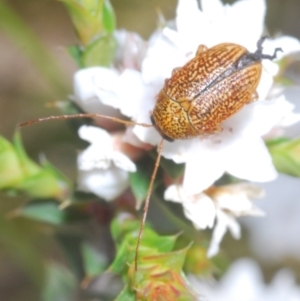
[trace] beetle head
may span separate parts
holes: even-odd
[[[171,138],[163,133],[160,129],[156,124],[152,114],[151,114],[150,118],[153,126],[158,132],[161,136],[161,137],[169,142],[173,142],[175,140]]]

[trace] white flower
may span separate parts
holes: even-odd
[[[296,283],[294,275],[288,270],[280,270],[274,277],[271,283],[267,285],[264,283],[263,276],[256,262],[249,259],[240,259],[232,264],[226,274],[223,276],[219,282],[211,282],[190,277],[190,284],[204,297],[200,300],[219,301],[295,301],[300,300],[300,288]]]
[[[134,98],[140,97],[139,91],[143,89],[139,79],[142,75],[134,70],[139,70],[146,48],[146,43],[137,34],[123,30],[117,30],[115,35],[118,45],[118,52],[117,50],[115,65],[119,66],[125,73],[121,72],[116,68],[94,67],[82,69],[76,72],[74,76],[74,93],[73,100],[85,111],[89,113],[97,113],[110,116],[118,114],[114,109],[120,108],[124,115],[129,115],[126,111],[126,103],[131,99],[131,105],[135,107],[135,102],[131,97],[132,94]],[[132,85],[136,87],[133,94],[127,87],[127,81],[131,82]],[[134,117],[134,115],[129,114],[130,117]],[[123,103],[123,110],[121,109]]]
[[[263,212],[252,204],[249,198],[255,198],[262,197],[263,191],[259,188],[251,184],[245,183],[238,183],[240,184],[235,184],[213,187],[203,192],[193,196],[188,196],[182,186],[170,185],[165,192],[165,199],[171,201],[183,203],[182,204],[186,217],[191,220],[196,229],[200,229],[211,228],[215,225],[210,246],[208,250],[208,256],[210,257],[216,255],[219,249],[219,245],[228,228],[234,238],[239,239],[240,237],[240,227],[235,218],[237,217],[249,215],[254,216],[262,216]]]
[[[224,5],[218,0],[201,0],[201,11],[195,0],[179,0],[176,21],[176,30],[170,27],[166,27],[161,31],[155,32],[149,41],[149,47],[143,60],[139,51],[138,53],[141,70],[121,68],[121,70],[104,68],[91,68],[79,71],[75,76],[75,87],[76,95],[87,95],[76,99],[97,99],[102,103],[119,109],[125,115],[137,122],[151,124],[150,117],[156,102],[156,96],[163,87],[165,79],[170,77],[173,68],[182,66],[195,54],[198,45],[205,44],[210,47],[216,44],[224,42],[233,42],[243,45],[253,52],[259,39],[263,33],[265,9],[265,0],[247,0],[239,1],[232,5]],[[188,195],[195,195],[209,187],[226,172],[238,178],[251,181],[262,182],[274,180],[277,175],[270,156],[262,138],[277,124],[288,124],[298,121],[297,117],[284,123],[285,112],[281,109],[289,104],[282,96],[278,96],[274,99],[265,101],[273,83],[273,76],[278,72],[278,66],[272,62],[263,60],[264,67],[261,80],[258,87],[259,101],[247,105],[240,111],[222,124],[223,132],[204,138],[200,137],[188,140],[171,142],[165,141],[162,153],[164,157],[171,159],[177,163],[185,163],[186,167],[183,182],[184,189]],[[267,43],[269,49],[263,52],[272,55],[275,47],[282,47],[285,55],[292,51],[300,50],[300,44],[298,40],[287,37]],[[158,144],[161,138],[154,128],[146,128],[139,126],[135,126],[126,130],[131,131],[143,142],[154,145]],[[132,135],[128,134],[125,138],[127,142],[138,145],[137,139],[131,139]],[[255,22],[252,21],[255,14]],[[279,58],[283,55],[278,53]],[[95,113],[100,111],[96,108]]]
[[[197,138],[186,141],[165,142],[162,155],[179,163],[186,163],[185,173],[183,183],[185,190],[190,195],[197,194],[211,185],[226,172],[242,179],[261,182],[273,180],[277,174],[273,166],[271,158],[261,137],[270,131],[283,117],[282,107],[288,103],[282,95],[272,101],[263,101],[267,96],[273,82],[272,76],[276,74],[278,68],[273,62],[262,62],[265,66],[258,90],[260,100],[246,106],[239,112],[223,123],[223,132],[204,139]],[[150,41],[150,46],[142,66],[143,80],[149,85],[162,87],[164,78],[169,77],[173,67],[182,65],[190,58],[189,54],[194,53],[200,43],[210,46],[223,42],[235,42],[245,46],[253,51],[257,41],[262,34],[265,9],[265,4],[263,0],[247,1],[240,1],[231,6],[227,5],[223,6],[219,0],[201,0],[202,11],[198,9],[197,1],[189,0],[181,0],[178,5],[176,22],[177,30],[165,28],[160,35],[156,34]],[[136,126],[132,131],[143,141],[154,144],[158,142],[159,138],[152,130]],[[289,45],[287,50],[285,44],[275,44],[284,48],[285,54],[300,48],[299,40],[287,37],[283,40]],[[137,122],[150,122],[149,117],[139,113]],[[249,13],[255,11],[256,21],[254,25]],[[269,53],[273,53],[274,47]]]
[[[110,200],[114,199],[122,193],[128,187],[128,172],[135,172],[136,170],[135,164],[126,156],[121,152],[114,150],[113,144],[113,140],[109,134],[105,130],[91,126],[81,126],[78,132],[81,138],[92,144],[78,155],[78,167],[79,171],[78,180],[78,190],[89,192],[91,192],[106,200]]]
[[[124,30],[116,30],[114,33],[118,45],[117,50],[116,59],[114,63],[118,66],[124,69],[130,68],[131,69],[140,70],[142,61],[144,57],[147,48],[147,44],[138,34]]]

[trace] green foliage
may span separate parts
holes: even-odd
[[[9,217],[22,217],[8,221],[0,215],[0,247],[4,246],[9,253],[32,278],[40,288],[43,280],[42,301],[58,300],[63,301],[72,300],[80,282],[87,286],[102,274],[109,264],[109,256],[105,256],[92,241],[99,240],[99,231],[101,235],[101,243],[109,246],[108,231],[105,232],[111,218],[109,213],[105,222],[97,220],[96,215],[104,215],[108,212],[101,208],[95,213],[95,207],[90,207],[91,195],[86,200],[81,196],[77,199],[78,203],[70,201],[73,188],[69,181],[44,158],[40,166],[28,157],[23,147],[19,133],[16,133],[13,143],[0,136],[0,189],[16,193],[26,193],[30,198],[35,199],[13,211]],[[212,262],[206,257],[207,242],[193,229],[183,221],[182,207],[180,207],[181,216],[174,214],[164,205],[159,205],[164,217],[178,228],[186,230],[184,235],[160,236],[146,223],[138,254],[138,267],[136,271],[134,261],[140,225],[140,221],[125,213],[120,214],[111,222],[111,234],[116,247],[116,254],[108,269],[112,274],[116,273],[123,279],[124,287],[115,300],[120,301],[149,300],[197,300],[198,298],[188,285],[183,272],[204,276],[226,269],[226,261],[217,255]],[[74,45],[68,48],[70,54],[80,68],[95,66],[109,67],[113,64],[117,46],[114,34],[116,27],[115,15],[109,0],[60,0],[66,7],[69,13],[79,40],[79,45]],[[50,55],[28,27],[9,7],[0,0],[0,26],[32,61],[55,90],[65,97],[67,91],[61,71]],[[30,221],[41,226],[43,222],[59,243],[71,268],[69,269],[63,265],[47,261],[35,248],[26,230],[17,224]],[[295,176],[300,177],[300,139],[277,139],[266,142],[276,167],[279,171]],[[149,155],[137,162],[137,173],[130,173],[130,186],[136,201],[136,207],[138,210],[146,197],[154,165],[154,159],[149,165]],[[155,181],[154,190],[162,180],[164,174],[166,182],[171,179],[175,182],[181,179],[185,164],[176,164],[172,161],[161,157],[158,175]],[[217,184],[235,182],[236,178],[226,175],[221,178]],[[78,108],[66,102],[63,111],[70,113]],[[62,200],[70,206],[63,208],[54,199]],[[93,227],[97,228],[96,235],[88,231]],[[109,208],[117,212],[117,202]],[[150,155],[156,158],[157,154],[153,149]],[[152,194],[152,201],[159,197]],[[93,195],[93,201],[100,201]],[[289,63],[282,60],[281,65]],[[157,194],[163,194],[157,188]],[[189,242],[195,240],[194,245]],[[44,270],[46,277],[42,277]]]
[[[69,51],[77,63],[79,67],[102,66],[108,67],[112,64],[117,46],[113,33],[116,27],[115,15],[112,6],[108,0],[99,0],[95,1],[85,0],[60,0],[65,4],[72,19],[75,30],[80,41],[80,46],[70,46]]]
[[[94,41],[86,47],[82,54],[81,61],[83,66],[88,67],[97,66],[97,65],[101,66],[108,67],[110,66],[114,58],[116,47],[116,42],[114,38],[113,39],[110,35],[106,35],[104,36],[99,38]]]
[[[42,167],[38,165],[29,158],[25,152],[21,140],[20,134],[17,131],[14,137],[14,143],[12,144],[4,138],[0,136],[0,189],[2,190],[23,191],[31,197],[34,198],[55,198],[61,200],[65,199],[70,195],[71,186],[68,180],[48,162],[44,159]]]
[[[58,203],[52,200],[41,200],[37,201],[31,202],[17,209],[13,212],[13,216],[17,217],[24,217],[33,220],[38,221],[49,224],[56,225],[61,225],[68,224],[72,222],[77,222],[82,220],[86,220],[86,215],[79,211],[74,208],[70,207],[64,208],[65,209],[60,208]]]
[[[84,68],[84,65],[82,61],[82,56],[83,52],[80,46],[76,45],[73,45],[68,47],[68,51],[71,56],[74,60],[79,68]]]
[[[183,175],[185,164],[177,164],[173,161],[162,157],[161,160],[160,165],[165,172],[170,176],[170,178],[174,179],[174,180],[179,178]]]
[[[155,300],[159,297],[162,300],[196,300],[196,296],[189,287],[183,274],[182,269],[188,248],[173,251],[177,236],[160,236],[146,225],[143,234],[138,256],[138,270],[135,272],[135,267],[134,258],[140,222],[128,216],[122,214],[113,221],[111,229],[114,240],[115,240],[117,249],[115,258],[109,269],[114,272],[122,275],[125,285],[123,289],[116,299],[117,301],[138,300]],[[173,295],[176,290],[176,296]]]
[[[105,259],[93,245],[87,242],[83,242],[81,246],[81,250],[82,254],[84,267],[85,271],[85,274],[88,278],[97,276],[104,272],[106,264],[106,260]]]
[[[128,269],[128,263],[133,262],[134,258],[138,234],[140,226],[140,221],[126,217],[125,216],[124,220],[122,215],[112,221],[111,230],[112,235],[117,247],[117,253],[114,261],[109,269],[116,273],[121,274]],[[154,252],[157,253],[169,252],[173,249],[177,236],[160,236],[155,232],[148,226],[146,224],[143,235],[143,239],[140,248],[140,254],[149,253],[149,249]]]
[[[279,172],[285,173],[296,177],[300,177],[300,138],[293,139],[281,138],[276,139],[267,141],[267,146],[269,150],[273,160],[274,165]]]

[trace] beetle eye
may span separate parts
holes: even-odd
[[[169,142],[174,142],[174,139],[173,139],[169,137],[164,134],[161,134],[163,139],[164,139]]]
[[[152,114],[151,116],[150,116],[150,117],[152,125],[155,127],[156,125],[155,121]]]

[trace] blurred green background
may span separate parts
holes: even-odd
[[[12,301],[39,300],[39,290],[43,277],[43,270],[38,258],[40,257],[64,261],[61,251],[51,234],[51,228],[20,219],[7,223],[4,217],[12,210],[24,202],[24,198],[16,197],[11,198],[0,192],[0,300]],[[0,133],[10,140],[18,124],[23,121],[59,113],[56,109],[46,106],[51,102],[65,99],[67,95],[62,91],[55,88],[43,79],[38,71],[24,54],[25,49],[21,49],[0,29]],[[7,3],[18,13],[39,38],[61,68],[61,76],[65,81],[64,85],[66,93],[72,94],[72,76],[76,69],[76,65],[66,51],[66,47],[76,43],[76,38],[70,20],[64,7],[59,1],[49,0],[8,0]],[[76,180],[76,152],[84,145],[69,128],[68,124],[62,121],[47,123],[43,123],[21,130],[27,152],[34,160],[38,160],[39,154],[44,153],[49,160],[70,178]],[[111,0],[112,4],[116,12],[118,27],[137,32],[146,40],[156,27],[157,14],[156,10],[158,6],[167,20],[175,16],[176,0]],[[266,21],[270,34],[280,33],[294,36],[300,39],[300,0],[269,0]],[[240,253],[248,251],[239,242]],[[227,240],[227,246],[233,243],[231,239]],[[32,254],[36,254],[35,258],[31,259]],[[294,264],[287,262],[287,267]],[[254,14],[252,22],[256,22]],[[299,280],[300,272],[296,272]],[[229,3],[234,1],[223,1]]]

